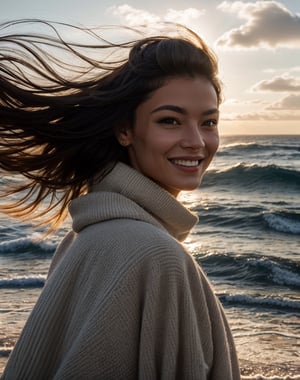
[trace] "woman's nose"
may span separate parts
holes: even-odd
[[[198,125],[193,125],[186,128],[183,133],[181,142],[181,146],[184,148],[198,149],[204,147],[205,145],[205,141],[203,136],[201,130]]]

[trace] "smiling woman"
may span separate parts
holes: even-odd
[[[198,186],[218,147],[218,110],[221,93],[215,56],[198,36],[183,27],[178,37],[154,36],[119,45],[104,43],[93,47],[67,43],[59,37],[9,33],[10,23],[2,28],[6,33],[0,39],[0,142],[0,166],[3,173],[19,173],[28,181],[2,191],[4,195],[22,194],[21,198],[3,206],[2,211],[20,218],[44,217],[43,221],[61,222],[69,209],[73,221],[72,228],[56,250],[44,288],[9,359],[2,379],[135,379],[236,380],[241,377],[231,333],[222,308],[202,270],[181,243],[198,219],[175,198],[181,190],[192,190]],[[50,65],[57,59],[46,48],[60,47],[89,66],[84,71],[81,64],[71,67],[60,60],[58,66],[73,69],[75,79],[65,78]],[[84,48],[102,51],[109,48],[129,49],[128,57],[123,60],[99,62],[82,53]]]
[[[123,128],[118,135],[118,139],[127,146],[131,166],[156,182],[176,197],[181,190],[192,190],[198,187],[204,174],[218,147],[218,132],[217,128],[218,114],[218,99],[212,84],[206,78],[201,76],[193,78],[188,76],[171,79],[158,89],[144,102],[137,107],[135,114],[135,119],[133,127]]]

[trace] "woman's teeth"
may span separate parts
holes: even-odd
[[[199,160],[172,160],[173,163],[177,165],[183,166],[190,167],[198,166],[199,164]]]

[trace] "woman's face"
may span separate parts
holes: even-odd
[[[206,170],[218,148],[219,140],[217,125],[219,116],[217,95],[211,83],[203,77],[192,78],[188,77],[179,77],[170,80],[162,87],[153,92],[151,96],[137,107],[135,115],[135,121],[133,127],[123,130],[118,137],[119,141],[127,147],[131,166],[157,183],[176,197],[181,190],[192,190],[198,187]]]

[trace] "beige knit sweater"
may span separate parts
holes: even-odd
[[[137,379],[146,380],[205,380],[228,380],[240,378],[238,365],[232,337],[222,309],[202,271],[180,243],[198,219],[168,193],[144,176],[123,164],[118,164],[110,174],[88,194],[72,202],[70,206],[70,212],[73,219],[73,231],[68,234],[57,250],[43,291],[12,353],[3,376],[4,380],[99,380]]]

